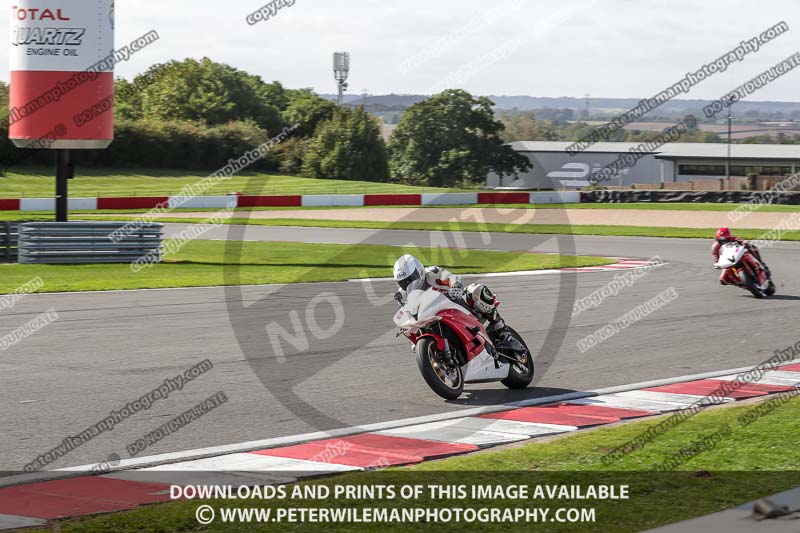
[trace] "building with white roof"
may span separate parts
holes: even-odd
[[[731,144],[728,158],[728,143],[669,143],[642,153],[639,142],[599,142],[573,155],[566,150],[574,143],[568,142],[538,141],[517,141],[509,144],[517,151],[527,156],[533,165],[532,169],[516,178],[490,175],[487,180],[488,187],[501,187],[531,189],[558,189],[587,186],[591,176],[626,155],[636,153],[637,159],[630,165],[615,166],[613,178],[599,182],[611,185],[654,184],[662,182],[684,182],[692,180],[725,178],[727,174],[726,166],[730,164],[730,175],[734,177],[745,177],[752,173],[771,176],[786,176],[800,171],[800,145],[780,144]]]

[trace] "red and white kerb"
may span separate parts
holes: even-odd
[[[105,148],[113,139],[114,0],[14,0],[12,4],[10,40],[10,89],[9,138],[19,147],[66,149]],[[99,109],[109,107],[108,112],[98,113],[90,120],[85,120],[86,109]]]

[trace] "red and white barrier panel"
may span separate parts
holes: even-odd
[[[299,479],[327,474],[414,464],[429,460],[473,452],[485,448],[547,436],[574,432],[587,428],[692,409],[700,405],[713,405],[778,394],[795,396],[800,390],[800,364],[796,361],[786,361],[783,366],[753,375],[753,368],[711,373],[714,377],[708,380],[702,375],[665,380],[663,385],[637,384],[597,392],[575,393],[574,398],[526,407],[475,410],[469,415],[433,421],[404,420],[379,424],[385,429],[365,431],[354,428],[352,433],[335,438],[285,437],[280,445],[236,453],[232,446],[188,452],[184,455],[209,457],[165,464],[168,455],[131,459],[139,464],[161,464],[128,470],[102,475],[85,475],[68,479],[43,481],[0,488],[0,530],[41,525],[48,520],[122,510],[170,499],[170,485],[227,484],[257,485],[294,482]],[[89,471],[93,465],[64,469],[72,473]],[[243,443],[251,450],[254,443]]]
[[[175,209],[198,209],[236,207],[342,207],[460,205],[493,204],[535,204],[580,203],[580,192],[498,192],[401,194],[351,194],[305,195],[249,196],[240,195],[183,197],[129,197],[107,198],[70,198],[69,210],[111,210],[164,208]],[[41,211],[50,211],[54,209],[54,198],[23,198],[19,199],[0,199],[0,210]]]

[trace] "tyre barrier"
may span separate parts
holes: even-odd
[[[653,190],[597,190],[597,191],[581,191],[581,203],[627,203],[638,202],[713,203],[744,203],[753,202],[789,205],[800,205],[800,192],[745,191],[675,191]]]

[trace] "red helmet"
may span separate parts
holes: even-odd
[[[730,240],[732,237],[730,230],[726,227],[720,227],[716,234],[716,239],[719,241],[724,242]]]

